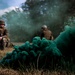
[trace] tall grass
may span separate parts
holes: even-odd
[[[75,75],[75,73],[74,72],[66,71],[62,70],[64,71],[55,71],[57,70],[53,71],[47,70],[46,71],[40,70],[36,70],[36,69],[29,71],[31,70],[23,71],[19,70],[19,71],[11,69],[4,68],[6,69],[0,68],[0,75]]]

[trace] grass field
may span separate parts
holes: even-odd
[[[37,70],[32,68],[31,70],[26,69],[28,70],[23,70],[19,69],[21,70],[16,70],[9,68],[4,68],[0,67],[0,75],[75,75],[75,73],[74,72],[66,71],[62,70],[64,71],[60,70],[53,70],[55,71],[48,70],[42,71],[44,70]],[[12,47],[8,47],[10,48],[6,48],[5,50],[0,50],[0,59],[1,59],[7,54],[5,53],[11,52],[15,49]],[[24,43],[22,43],[14,43],[14,45],[20,45]]]

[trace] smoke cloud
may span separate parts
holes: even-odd
[[[42,28],[40,27],[43,25],[47,25],[48,26],[50,30],[52,30],[53,33],[56,38],[63,29],[64,27],[64,21],[66,16],[66,12],[68,8],[68,5],[66,1],[58,0],[50,0],[49,4],[48,2],[41,5],[42,6],[36,5],[36,7],[33,7],[33,8],[30,13],[31,13],[30,19],[31,18],[32,19],[33,18],[34,19],[33,23],[34,22],[35,27],[38,26],[37,31]],[[37,15],[37,12],[38,14],[40,9],[40,15],[39,13],[40,16]],[[35,13],[36,16],[34,16]],[[33,14],[33,17],[32,16]]]
[[[49,30],[50,28],[53,32],[54,36],[58,36],[60,32],[61,32],[63,28],[65,15],[67,13],[65,13],[67,9],[67,2],[60,0],[53,0],[55,1],[51,1],[50,5],[48,4],[43,5],[42,7],[38,7],[37,5],[38,10],[39,8],[42,16],[36,17],[38,19],[37,23],[35,22],[34,21],[31,17],[29,12],[20,12],[19,8],[18,10],[17,8],[16,11],[11,11],[10,13],[6,13],[6,15],[3,15],[2,18],[6,21],[8,30],[9,30],[10,37],[12,41],[25,41],[30,40],[36,35],[38,35],[37,31],[38,33],[41,29],[41,26],[44,24],[46,24],[49,28],[50,26]],[[46,12],[44,12],[43,14],[42,9],[46,10]]]

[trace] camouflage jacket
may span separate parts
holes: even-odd
[[[43,30],[41,34],[41,38],[43,38],[43,37],[49,40],[53,40],[52,32],[49,30]]]
[[[8,32],[6,28],[1,28],[0,26],[0,36],[4,38],[7,38],[8,40]]]

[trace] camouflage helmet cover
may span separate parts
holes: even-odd
[[[0,20],[0,25],[5,25],[5,22],[2,20]]]

